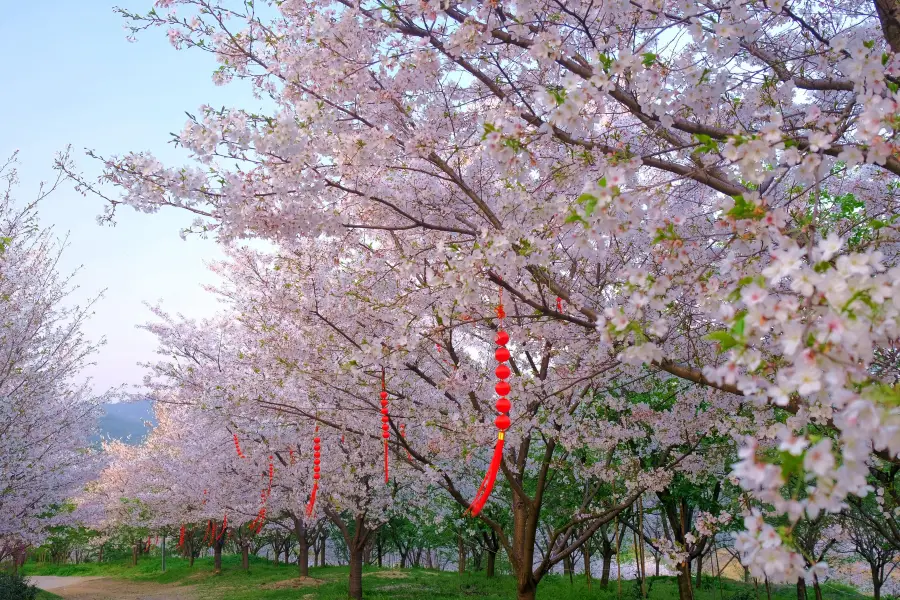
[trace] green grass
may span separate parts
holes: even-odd
[[[213,575],[212,558],[198,559],[192,569],[184,559],[170,558],[167,572],[161,573],[158,557],[144,558],[137,567],[131,567],[128,561],[98,564],[60,565],[29,563],[23,568],[28,575],[103,576],[131,580],[197,586],[198,597],[222,600],[345,600],[347,592],[347,567],[311,568],[310,577],[319,580],[300,587],[276,588],[273,584],[295,578],[297,573],[296,565],[276,565],[264,559],[252,558],[249,573],[240,569],[240,556],[224,556],[221,576]],[[515,583],[513,577],[502,575],[488,580],[482,573],[459,574],[420,569],[391,570],[366,567],[364,571],[363,589],[365,597],[371,600],[408,600],[431,599],[458,600],[492,599],[496,600],[515,598]],[[538,600],[640,600],[639,590],[633,581],[622,581],[622,595],[618,595],[615,580],[604,591],[595,580],[593,590],[588,590],[583,578],[576,575],[574,583],[561,576],[547,576],[538,587]],[[768,600],[764,586],[760,585],[758,590],[751,584],[722,579],[721,584],[712,578],[705,578],[699,589],[695,590],[695,600]],[[648,578],[649,600],[675,600],[679,596],[674,579],[669,577]],[[824,600],[849,600],[851,596],[862,597],[852,588],[830,584],[823,588]],[[796,600],[796,588],[792,586],[772,588],[772,600]],[[47,594],[41,600],[50,600],[56,596]],[[814,598],[811,587],[808,594]]]

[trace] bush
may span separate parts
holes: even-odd
[[[36,600],[38,592],[37,588],[28,584],[26,579],[21,575],[15,575],[11,573],[0,572],[0,600]]]

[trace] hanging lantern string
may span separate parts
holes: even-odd
[[[274,456],[270,454],[268,468],[268,484],[267,488],[262,490],[260,496],[262,505],[255,519],[248,525],[248,529],[255,533],[259,533],[263,527],[266,516],[266,505],[271,493],[274,476]]]
[[[311,517],[314,511],[315,504],[320,476],[320,437],[318,436],[319,426],[317,421],[315,428],[314,447],[314,453],[313,484],[310,495],[310,499],[306,511],[307,516]]]
[[[382,365],[381,372],[381,389],[380,396],[381,400],[382,428],[382,432],[384,451],[384,480],[386,484],[389,482],[389,465],[388,442],[390,437],[389,428],[388,403],[388,394],[386,390],[385,369]]]
[[[246,458],[242,451],[237,433],[233,433],[233,439],[237,455],[240,459]]]
[[[506,316],[503,304],[503,291],[502,286],[499,291],[499,302],[496,308],[496,312],[498,320],[498,330],[495,341],[497,347],[495,351],[495,358],[499,363],[495,370],[495,374],[499,380],[495,386],[495,390],[499,397],[495,405],[498,415],[495,420],[495,425],[499,431],[492,458],[487,471],[467,512],[473,517],[479,514],[488,500],[493,489],[503,456],[503,451],[506,431],[510,426],[509,412],[512,406],[507,396],[511,389],[507,380],[511,374],[510,368],[505,364],[510,358],[510,353],[507,347],[509,336],[507,332],[503,330],[503,320]]]

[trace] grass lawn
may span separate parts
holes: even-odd
[[[252,559],[249,573],[240,569],[240,556],[224,556],[222,575],[213,575],[212,558],[198,559],[192,569],[185,560],[170,558],[167,573],[160,572],[159,558],[146,558],[136,567],[131,567],[128,561],[77,565],[25,564],[24,571],[28,575],[101,576],[131,580],[196,586],[200,597],[221,600],[344,600],[347,593],[347,567],[311,568],[309,581],[296,580],[296,565],[276,565],[264,559]],[[501,575],[489,580],[481,573],[458,574],[421,569],[396,570],[365,568],[363,587],[365,597],[373,600],[466,599],[515,599],[515,584],[512,577]],[[576,576],[574,583],[561,576],[548,576],[538,585],[539,600],[640,600],[640,592],[634,581],[622,581],[622,594],[618,595],[615,581],[604,591],[595,580],[593,590],[588,590],[583,578]],[[695,593],[695,600],[768,600],[765,588],[724,579],[719,582],[710,578]],[[670,577],[648,578],[649,600],[678,599],[678,594],[674,579]],[[845,600],[864,597],[850,587],[827,584],[823,588],[824,600]],[[786,586],[772,589],[772,600],[797,600],[796,587]],[[39,599],[50,600],[58,597],[47,593]]]

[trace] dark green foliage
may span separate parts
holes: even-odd
[[[0,571],[0,600],[36,600],[38,592],[37,588],[29,585],[24,576]]]

